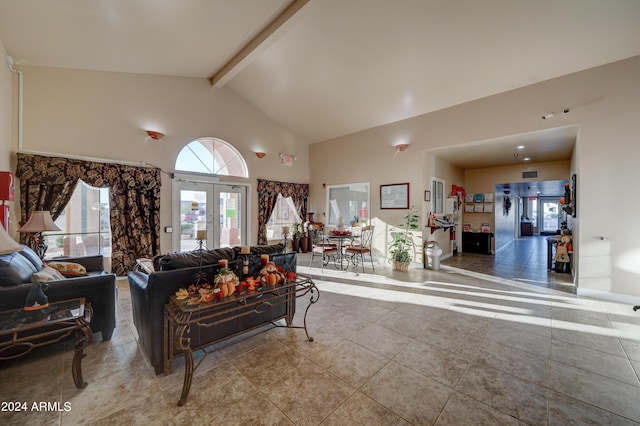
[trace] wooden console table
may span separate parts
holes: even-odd
[[[190,344],[189,332],[190,326],[211,327],[249,315],[260,314],[279,304],[285,303],[289,305],[285,319],[286,327],[304,329],[307,339],[313,341],[308,332],[306,319],[309,308],[319,300],[319,291],[311,278],[305,276],[297,275],[296,280],[281,285],[264,287],[260,290],[229,296],[222,299],[189,307],[183,300],[177,300],[175,296],[171,296],[169,303],[165,305],[164,324],[165,329],[164,334],[170,341],[165,345],[165,363],[164,368],[165,374],[173,373],[174,348],[181,350],[185,359],[185,371],[182,392],[177,405],[181,406],[187,401],[195,369],[194,365],[193,350]],[[293,305],[296,299],[310,294],[310,302],[305,311],[303,326],[292,326],[293,318]],[[285,327],[275,324],[271,321],[267,321],[259,326],[271,323],[275,326]],[[207,343],[210,345],[225,339]]]
[[[49,303],[48,307],[34,311],[25,311],[21,309],[0,312],[0,360],[14,359],[27,354],[35,348],[58,342],[75,333],[74,354],[72,365],[72,374],[76,387],[80,389],[87,387],[87,383],[83,381],[81,366],[81,360],[84,356],[83,351],[92,340],[92,332],[89,324],[92,312],[90,304],[86,303],[84,297]]]

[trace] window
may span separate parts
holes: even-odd
[[[368,182],[363,183],[357,183],[342,185],[334,185],[328,186],[327,197],[327,225],[337,225],[341,216],[346,226],[356,222],[369,223],[370,197],[370,186]]]
[[[296,209],[291,197],[284,197],[279,193],[277,199],[275,206],[267,224],[267,240],[278,240],[283,238],[282,231],[282,226],[290,226],[290,233],[292,233],[293,229],[290,225],[297,223],[301,223],[302,221]]]
[[[45,234],[49,248],[46,253],[47,258],[62,256],[80,256],[101,254],[106,257],[111,257],[111,239],[109,207],[109,189],[93,187],[80,180],[70,200],[65,209],[54,222],[62,231]]]
[[[438,214],[444,214],[444,189],[445,181],[437,178],[432,178],[432,212],[437,215]]]
[[[248,178],[248,169],[244,160],[240,153],[231,145],[226,142],[216,138],[208,137],[204,137],[195,140],[186,145],[180,152],[177,157],[175,165],[175,170],[215,175],[220,175],[241,177]]]

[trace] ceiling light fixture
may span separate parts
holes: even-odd
[[[402,152],[406,150],[409,146],[409,144],[405,143],[401,144],[395,145],[396,150],[400,152]]]
[[[525,148],[525,147],[524,145],[520,145],[516,147],[518,148],[517,149],[521,150]]]
[[[523,161],[530,161],[531,159],[531,157],[527,157],[523,158]]]
[[[554,113],[549,113],[547,114],[542,116],[541,118],[544,120],[552,118],[554,115]]]
[[[150,130],[146,130],[146,132],[150,138],[155,139],[153,140],[158,140],[165,136],[164,135],[164,134],[160,132]]]
[[[260,159],[261,159],[267,154],[264,152],[255,152],[256,157]]]

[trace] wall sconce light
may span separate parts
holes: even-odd
[[[155,140],[158,140],[165,136],[164,135],[164,134],[160,132],[149,130],[146,131],[149,137]]]
[[[406,150],[409,146],[409,144],[405,143],[401,144],[395,145],[396,150],[400,152],[402,152]]]
[[[261,159],[267,154],[264,152],[255,152],[256,157],[260,159]]]

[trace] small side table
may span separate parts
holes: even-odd
[[[48,307],[35,311],[26,311],[19,309],[0,312],[0,360],[14,359],[27,354],[35,348],[58,342],[74,333],[74,356],[72,364],[72,374],[76,387],[80,389],[87,387],[87,383],[83,381],[81,366],[81,360],[85,356],[83,352],[91,341],[92,333],[90,326],[92,311],[90,304],[85,302],[84,297],[56,302],[51,302]]]

